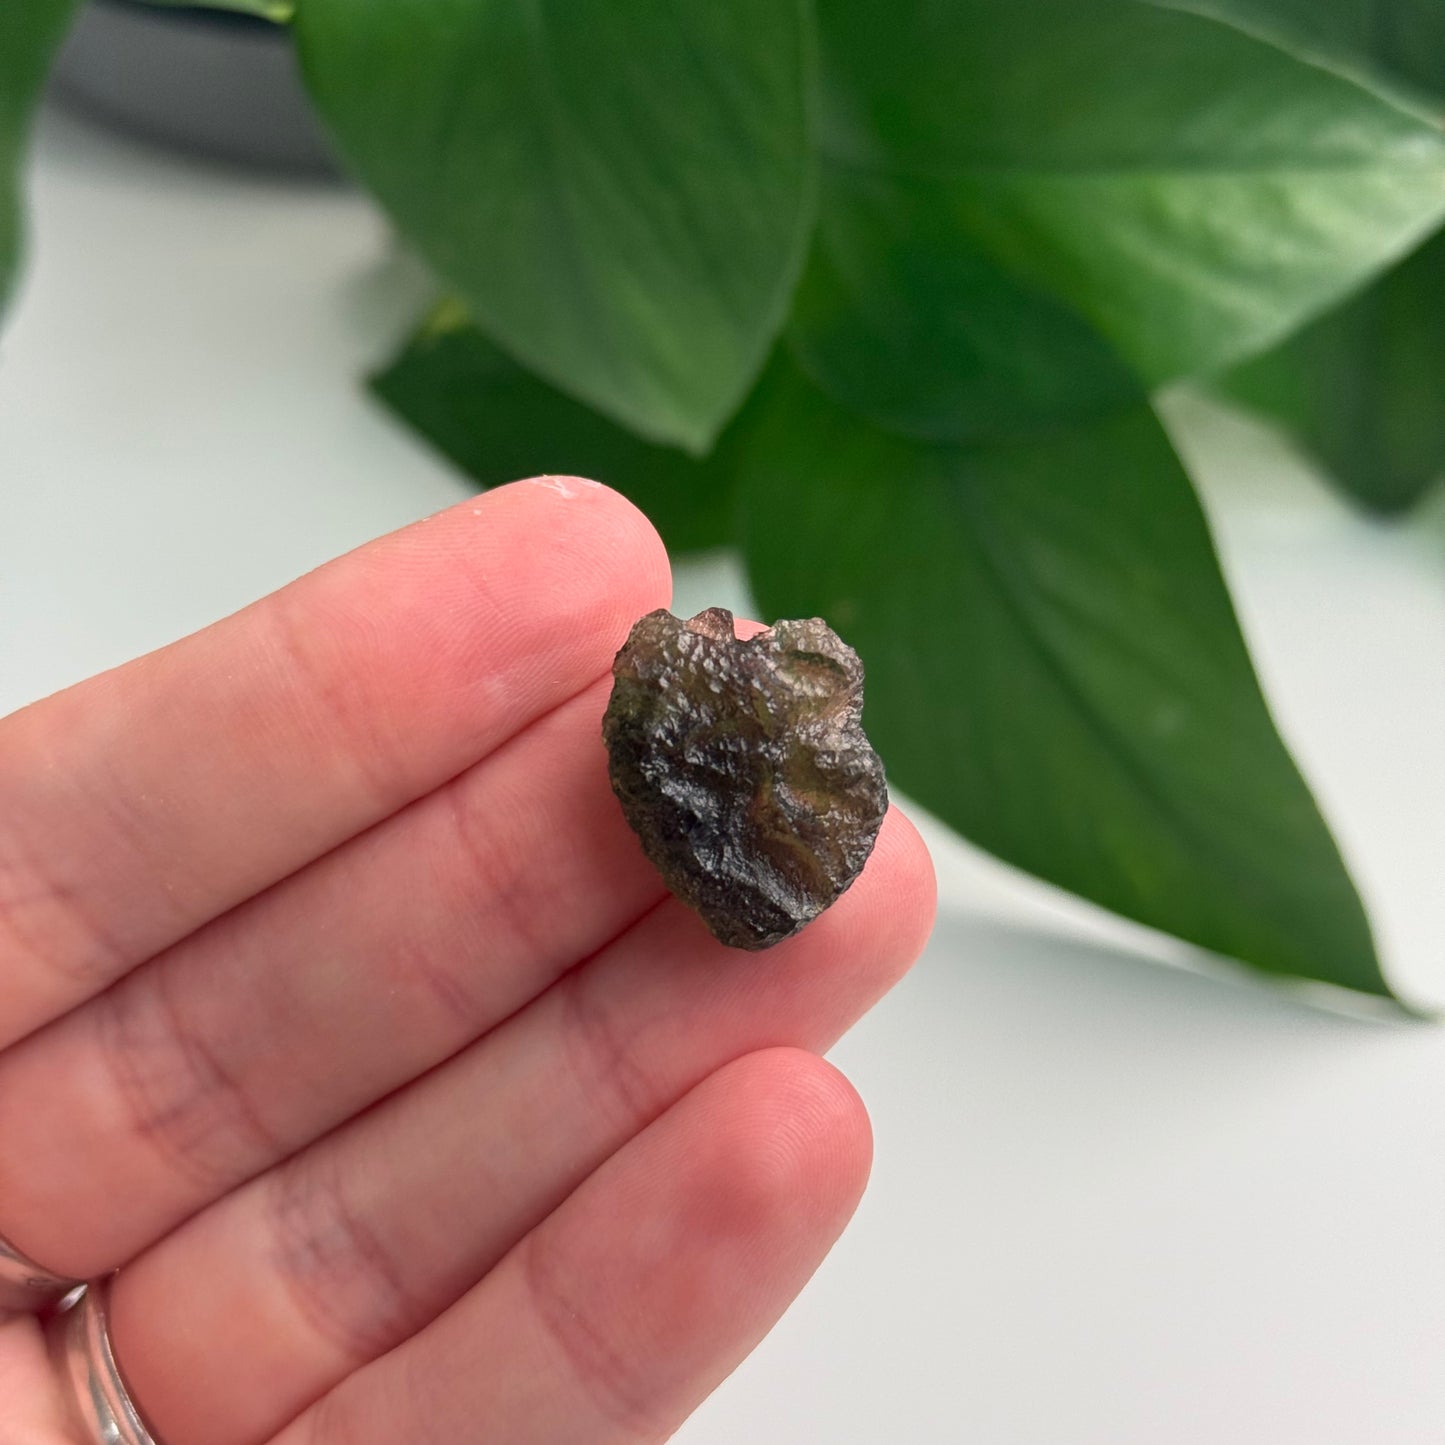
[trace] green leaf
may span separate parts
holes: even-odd
[[[528,368],[652,440],[704,451],[750,388],[787,311],[806,248],[813,214],[812,38],[804,0],[426,0],[303,0],[294,22],[309,85],[341,148],[405,233],[492,338]]]
[[[0,306],[6,301],[21,249],[20,171],[33,110],[37,102],[54,52],[63,37],[71,16],[74,0],[23,0],[19,3],[0,3]]]
[[[1312,323],[1278,348],[1231,371],[1218,385],[1224,393],[1284,425],[1317,457],[1351,496],[1371,510],[1392,514],[1409,508],[1436,482],[1445,477],[1445,233],[1441,233],[1361,295]]]
[[[648,515],[673,553],[725,545],[733,541],[731,469],[718,452],[701,462],[678,450],[651,445],[522,370],[469,324],[461,307],[445,304],[387,367],[370,380],[375,393],[428,441],[484,487],[541,474],[578,475],[605,482],[625,494]]]
[[[295,0],[142,0],[142,2],[156,8],[217,10],[251,15],[278,24],[288,23],[293,17],[296,9]]]
[[[791,318],[788,339],[798,362],[834,399],[892,428],[925,440],[967,440],[1012,433],[1038,424],[1082,418],[1138,394],[1138,380],[1090,325],[1060,302],[1015,279],[970,237],[954,214],[926,188],[880,174],[826,175],[819,239]]]
[[[824,615],[861,652],[869,675],[865,722],[896,783],[951,825],[1001,858],[1118,912],[1263,969],[1387,995],[1361,905],[1317,807],[1271,722],[1225,589],[1200,506],[1163,430],[1143,400],[1108,415],[1023,438],[969,446],[921,445],[842,411],[794,371],[770,380],[740,454],[742,507],[751,580],[764,616]]]
[[[1445,239],[1437,237],[1376,283],[1260,357],[1244,363],[1222,379],[1218,389],[1285,426],[1330,471],[1344,491],[1369,510],[1390,514],[1409,509],[1445,472]],[[1340,66],[1414,89],[1416,101],[1445,123],[1445,2],[1434,0],[1207,0],[1208,5],[1247,23],[1275,27],[1287,40]]]
[[[974,0],[968,2],[824,0],[821,7],[824,172],[818,235],[789,340],[807,372],[835,397],[920,436],[976,436],[982,401],[970,409],[964,397],[976,375],[1014,397],[1001,403],[1005,430],[1031,407],[1079,414],[1117,394],[1117,368],[1093,362],[1079,322],[1088,322],[1147,384],[1213,371],[1266,347],[1408,249],[1445,215],[1445,137],[1409,109],[1222,20],[1130,0]],[[1058,334],[1056,376],[1043,382],[1050,327]]]
[[[1403,81],[1421,99],[1445,100],[1445,9],[1439,0],[1176,0],[1152,0],[1158,4],[1210,14],[1275,35],[1300,53],[1368,77]]]

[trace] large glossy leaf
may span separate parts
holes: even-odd
[[[933,187],[865,171],[840,174],[834,169],[825,180],[826,201],[818,242],[791,318],[789,340],[800,362],[835,398],[897,430],[925,439],[960,440],[1006,434],[1054,420],[1078,419],[1137,394],[1138,380],[1089,323],[1058,300],[1011,275],[975,240]]]
[[[350,162],[489,335],[530,369],[653,440],[704,450],[747,391],[786,312],[807,242],[813,208],[812,39],[805,0],[425,0],[303,0],[294,21],[310,88]]]
[[[1439,235],[1382,278],[1262,356],[1241,365],[1223,379],[1222,390],[1287,426],[1351,496],[1373,511],[1394,512],[1410,507],[1433,483],[1445,477],[1445,237]],[[1281,26],[1281,32],[1342,64],[1375,70],[1413,85],[1436,111],[1445,116],[1445,0],[1211,0],[1244,20]]]
[[[1113,384],[1089,373],[1078,321],[1088,321],[1147,384],[1214,370],[1265,347],[1409,248],[1445,214],[1445,140],[1416,113],[1231,22],[1132,0],[900,0],[884,7],[861,0],[821,0],[824,174],[818,240],[789,337],[806,370],[835,396],[920,435],[976,435],[978,418],[949,378],[978,375],[1017,395],[999,405],[1006,425],[1047,396],[1078,415]],[[1060,375],[1040,384],[1037,351],[1016,340],[1043,334],[1056,326]]]
[[[468,323],[463,309],[446,303],[386,368],[370,379],[374,391],[411,426],[483,487],[543,473],[579,475],[608,483],[628,496],[649,516],[672,552],[720,546],[732,541],[732,476],[729,463],[716,455],[700,461],[676,449],[651,445],[521,369]]]
[[[74,0],[18,0],[0,5],[0,306],[6,300],[19,254],[21,227],[19,195],[19,173],[32,112],[38,99],[51,58],[67,27]]]
[[[1427,107],[1445,99],[1445,4],[1440,0],[1153,0],[1160,4],[1212,14],[1273,34],[1303,54],[1315,56],[1333,65],[1356,73],[1403,81]]]
[[[764,616],[825,615],[860,651],[869,674],[865,722],[896,783],[967,836],[1004,859],[1121,913],[1264,969],[1386,994],[1359,900],[1317,808],[1270,720],[1224,586],[1201,509],[1161,427],[1144,401],[1082,424],[977,446],[929,446],[886,432],[840,410],[794,371],[770,381],[742,452],[742,495],[750,576]]]
[[[1233,370],[1221,382],[1221,390],[1286,426],[1325,466],[1345,490],[1369,509],[1385,512],[1404,511],[1445,475],[1445,234],[1440,234],[1362,294],[1303,329],[1278,348]]]

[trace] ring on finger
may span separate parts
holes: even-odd
[[[0,1236],[0,1313],[38,1313],[55,1305],[81,1285],[82,1281],[62,1276],[45,1269],[26,1257]]]
[[[50,1346],[53,1359],[85,1431],[85,1439],[99,1445],[156,1445],[127,1389],[114,1356],[109,1333],[108,1310],[109,1280],[90,1283],[69,1309],[55,1318],[50,1327]]]

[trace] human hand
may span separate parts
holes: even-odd
[[[870,1164],[869,1124],[852,1088],[818,1056],[899,977],[921,948],[933,913],[932,871],[916,832],[895,810],[856,886],[802,934],[761,955],[725,950],[661,886],[611,796],[599,730],[613,654],[636,617],[669,601],[667,560],[647,521],[614,492],[569,478],[503,487],[358,550],[210,629],[0,720],[0,1235],[48,1270],[84,1279],[110,1273],[111,1340],[135,1401],[164,1445],[391,1445],[395,1441],[636,1442],[664,1440],[768,1330],[826,1253],[855,1206]],[[78,1445],[38,1321],[24,1314],[0,1325],[0,1439],[7,1445]]]

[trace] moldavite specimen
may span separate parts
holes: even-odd
[[[746,641],[736,639],[732,613],[713,607],[685,622],[660,609],[637,621],[614,663],[614,686],[603,724],[612,784],[628,821],[674,894],[698,911],[714,935],[727,946],[757,950],[790,937],[830,905],[856,879],[873,847],[888,804],[883,768],[861,728],[863,669],[857,655],[820,619],[784,621]]]

